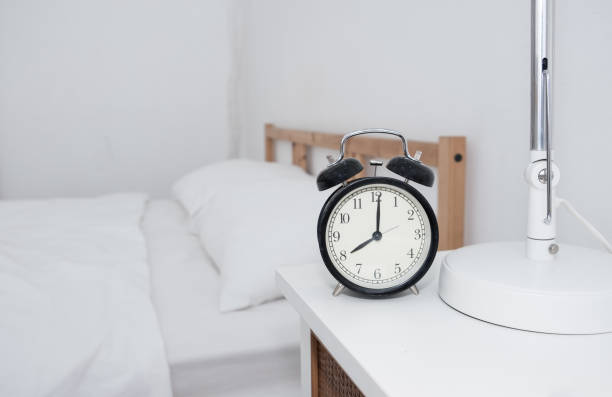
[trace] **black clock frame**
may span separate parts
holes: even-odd
[[[396,179],[388,177],[365,177],[350,182],[345,186],[341,186],[331,194],[324,204],[319,216],[317,227],[318,242],[321,255],[326,267],[336,280],[344,286],[354,291],[369,295],[379,296],[389,295],[400,292],[414,285],[426,274],[434,260],[438,247],[439,235],[438,224],[433,210],[427,201],[421,193],[413,187],[406,183]],[[403,190],[413,196],[423,207],[428,217],[431,227],[431,244],[425,260],[420,268],[410,279],[399,285],[391,287],[379,289],[369,288],[358,285],[349,280],[340,273],[334,265],[327,251],[327,235],[326,226],[329,218],[334,208],[342,198],[353,191],[364,186],[374,184],[388,184]]]

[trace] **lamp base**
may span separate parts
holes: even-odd
[[[532,261],[525,256],[525,242],[500,242],[466,246],[448,254],[442,263],[439,282],[439,295],[448,305],[465,314],[487,322],[518,329],[538,332],[560,334],[591,334],[612,332],[612,255],[606,252],[568,245],[561,245],[555,259],[551,261]]]

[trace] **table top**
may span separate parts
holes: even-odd
[[[413,295],[408,291],[397,296],[383,299],[366,298],[346,290],[336,298],[331,293],[336,283],[323,264],[315,264],[283,267],[277,270],[277,284],[295,309],[366,396],[405,396],[409,394],[420,396],[530,396],[545,397],[612,396],[612,334],[588,335],[552,335],[516,330],[491,324],[463,315],[445,304],[438,296],[438,276],[441,259],[446,253],[440,252],[428,273],[418,284],[420,295]]]

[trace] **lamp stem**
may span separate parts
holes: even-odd
[[[532,0],[531,53],[531,121],[530,162],[525,173],[529,189],[526,253],[528,258],[536,260],[553,260],[558,250],[556,240],[555,189],[560,177],[559,169],[553,161],[550,106],[551,92],[552,14],[552,0]]]
[[[543,69],[548,70],[549,79],[551,68],[552,36],[552,8],[550,0],[532,0],[531,50],[531,150],[535,150],[542,151],[546,150],[548,140],[546,132],[546,124],[545,115],[546,111],[544,77]]]

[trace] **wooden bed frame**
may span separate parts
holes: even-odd
[[[437,218],[439,226],[439,250],[446,250],[463,247],[464,235],[465,177],[466,138],[462,136],[440,136],[437,142],[408,141],[409,150],[413,153],[418,150],[422,152],[421,161],[430,166],[437,167],[438,173],[438,205]],[[334,150],[334,157],[338,153],[341,139],[343,135],[281,128],[271,124],[265,124],[265,161],[275,161],[274,143],[279,140],[288,141],[292,143],[292,163],[308,171],[307,152],[310,147],[320,147]],[[349,141],[346,148],[347,156],[356,158],[365,165],[367,157],[388,158],[401,155],[403,151],[399,141],[368,136],[354,138]],[[364,176],[363,171],[358,177]]]

